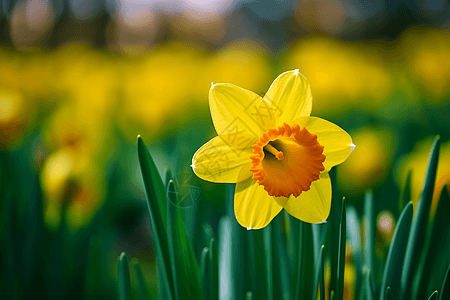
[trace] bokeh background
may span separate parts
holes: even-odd
[[[361,213],[364,191],[373,188],[379,218],[377,255],[384,257],[401,207],[396,200],[402,192],[408,172],[412,171],[412,198],[418,200],[433,136],[440,133],[442,144],[436,190],[450,182],[450,5],[446,0],[398,1],[309,0],[293,1],[220,0],[216,1],[185,0],[3,0],[0,5],[0,164],[2,202],[0,234],[7,237],[7,224],[14,224],[17,241],[12,256],[24,262],[14,267],[17,272],[29,272],[28,279],[3,272],[0,288],[20,291],[24,297],[31,291],[50,293],[45,287],[56,285],[62,287],[52,296],[67,299],[79,299],[87,296],[116,299],[116,259],[122,250],[140,259],[151,294],[156,295],[156,268],[143,187],[135,145],[139,133],[151,150],[162,175],[168,167],[181,184],[188,182],[185,192],[191,202],[186,207],[192,219],[191,236],[199,238],[197,224],[209,223],[213,231],[226,207],[223,185],[206,183],[194,178],[189,167],[192,154],[215,134],[209,113],[207,96],[211,83],[229,82],[263,95],[273,80],[282,72],[298,68],[309,80],[314,98],[312,114],[332,121],[350,133],[357,147],[350,158],[334,172],[339,192]],[[26,245],[34,233],[29,230],[27,214],[30,198],[42,208],[42,226],[34,227],[39,241],[36,245]],[[45,257],[64,267],[53,269],[34,257]],[[7,266],[8,244],[1,238],[2,260]],[[9,198],[13,199],[15,215],[10,214]],[[32,268],[25,261],[37,261]],[[93,284],[89,274],[97,274]]]

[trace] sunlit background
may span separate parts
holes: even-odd
[[[304,0],[300,1],[238,0],[201,1],[195,0],[5,0],[0,3],[0,169],[2,179],[14,178],[19,188],[19,207],[25,207],[37,181],[43,192],[43,216],[49,237],[43,244],[41,251],[54,242],[50,237],[59,230],[64,216],[69,234],[65,246],[80,260],[68,264],[73,276],[65,279],[63,295],[79,300],[83,296],[84,269],[79,270],[90,244],[100,244],[103,267],[113,271],[100,273],[96,295],[102,299],[115,298],[115,259],[122,250],[140,259],[152,293],[156,293],[155,265],[142,182],[135,147],[136,136],[140,134],[148,145],[162,174],[169,167],[173,174],[189,173],[190,160],[196,149],[215,135],[209,112],[207,96],[211,83],[229,82],[263,95],[276,76],[282,72],[298,68],[309,80],[314,98],[312,114],[332,121],[350,133],[356,147],[350,158],[335,171],[338,190],[359,213],[362,209],[362,196],[367,189],[373,189],[377,202],[380,255],[385,255],[400,208],[397,204],[382,200],[400,196],[408,171],[412,171],[412,197],[417,202],[433,136],[441,134],[442,145],[436,190],[450,182],[450,4],[444,0],[404,1]],[[198,181],[194,183],[202,189],[202,195],[195,204],[201,222],[208,222],[214,229],[226,205],[222,195],[223,187]],[[16,220],[21,223],[24,217],[19,213]],[[2,220],[9,218],[2,212]]]

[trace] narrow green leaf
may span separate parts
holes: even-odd
[[[204,247],[201,256],[201,278],[203,290],[204,299],[208,299],[207,300],[211,299],[211,286],[210,282],[211,278],[211,267],[210,263],[211,263],[209,255],[210,250],[206,247]]]
[[[272,238],[273,240],[272,227],[272,223],[271,223],[263,229],[263,238],[265,246],[265,262],[266,266],[267,286],[267,294],[266,299],[271,300],[273,299],[273,251],[272,247],[273,245]]]
[[[131,287],[128,260],[126,255],[123,251],[119,257],[118,266],[118,289],[119,299],[122,300],[131,300]]]
[[[180,300],[199,299],[203,299],[200,278],[199,267],[196,260],[192,245],[186,231],[181,214],[181,208],[175,205],[174,203],[178,203],[177,194],[173,181],[171,179],[168,186],[168,218],[167,216],[168,223],[167,236],[172,269],[174,287],[175,291],[176,299]]]
[[[248,261],[250,274],[252,274],[249,279],[250,281],[250,290],[254,291],[252,292],[253,298],[258,299],[266,299],[267,291],[267,286],[266,282],[267,278],[265,264],[265,245],[263,236],[264,230],[250,230],[247,235],[249,255]],[[264,244],[264,247],[260,246]]]
[[[363,218],[364,226],[364,241],[363,246],[364,260],[364,264],[370,271],[373,279],[377,278],[375,270],[375,221],[375,212],[373,196],[373,192],[370,190],[366,192],[364,200],[364,214]]]
[[[375,296],[374,291],[373,284],[371,276],[371,272],[370,269],[366,269],[365,280],[366,299],[369,300],[375,300]],[[363,299],[362,297],[361,299]]]
[[[98,298],[97,294],[98,290],[100,269],[101,244],[100,236],[92,236],[89,241],[89,247],[87,264],[86,269],[85,297],[85,299],[92,300]]]
[[[335,297],[336,299],[335,294],[334,290],[331,290],[330,295],[330,300],[336,300]]]
[[[428,299],[429,300],[438,300],[438,292],[436,289],[430,296]]]
[[[211,239],[209,249],[209,259],[211,268],[210,269],[210,288],[211,292],[209,298],[206,299],[214,300],[218,300],[219,298],[219,282],[218,259],[217,248],[216,243],[214,239]]]
[[[336,177],[336,168],[332,168],[330,171],[330,176],[332,183],[332,194],[331,209],[329,217],[326,224],[327,230],[327,245],[331,246],[326,248],[326,252],[328,252],[328,256],[330,263],[330,272],[332,275],[330,279],[329,292],[334,291],[336,297],[336,292],[338,288],[338,283],[336,274],[338,273],[339,246],[340,228],[341,206],[341,201],[336,199],[341,199],[337,188]],[[330,298],[331,300],[331,293]]]
[[[391,287],[389,285],[386,290],[386,291],[385,295],[386,293],[385,299],[388,300],[392,300],[394,299],[392,293]]]
[[[250,291],[249,290],[246,294],[246,300],[252,300],[252,292]]]
[[[314,249],[313,247],[314,243],[312,229],[312,224],[300,221],[300,240],[301,242],[299,246],[299,264],[300,282],[299,282],[296,294],[298,300],[303,299],[313,299],[314,288],[318,288],[314,284],[314,275],[315,270],[314,265]]]
[[[363,264],[362,262],[361,245],[361,240],[360,219],[356,209],[353,205],[349,205],[346,209],[346,225],[347,240],[349,244],[355,271],[355,281],[353,285],[353,295],[360,295],[361,283],[364,279],[362,272],[362,268]]]
[[[291,287],[290,293],[292,298],[295,299],[296,291],[298,284],[300,280],[300,274],[298,264],[299,266],[299,252],[300,238],[299,240],[300,234],[300,221],[292,216],[286,212],[288,221],[288,240],[287,240],[290,269]],[[260,299],[255,293],[255,298]]]
[[[322,245],[319,256],[320,259],[319,272],[318,271],[319,276],[320,296],[320,300],[324,300],[326,299],[325,290],[325,273],[324,248],[326,246]],[[312,298],[315,299],[317,298]]]
[[[450,214],[450,201],[447,186],[444,187],[441,192],[433,223],[429,228],[425,245],[424,254],[415,279],[418,283],[412,295],[418,295],[413,299],[423,299],[433,291],[440,288],[448,266],[450,263],[450,218],[448,217]]]
[[[168,300],[174,300],[174,286],[169,254],[169,249],[167,237],[167,197],[163,182],[156,168],[156,166],[149,152],[140,136],[138,136],[137,145],[138,155],[146,193],[152,234],[153,240],[161,283],[161,287],[165,290],[163,293]]]
[[[136,278],[136,281],[139,293],[139,299],[142,300],[148,300],[149,298],[148,291],[145,282],[141,267],[137,258],[132,258],[131,261]]]
[[[443,280],[442,285],[440,296],[440,300],[445,300],[450,299],[450,265],[448,265],[447,271]]]
[[[394,288],[393,295],[397,300],[400,292],[400,278],[403,267],[404,250],[408,241],[408,236],[410,231],[413,211],[413,204],[410,202],[403,210],[402,214],[401,214],[392,239],[387,256],[382,282],[380,300],[386,300],[386,296],[385,293],[388,286]]]
[[[421,195],[418,203],[417,212],[412,223],[410,235],[406,249],[405,257],[402,274],[401,275],[401,299],[406,300],[411,298],[412,280],[417,268],[426,233],[428,221],[428,217],[431,205],[436,176],[439,155],[440,139],[438,135],[434,140],[430,153],[427,169]]]
[[[341,212],[339,232],[339,246],[338,257],[337,280],[338,283],[336,296],[338,300],[342,300],[344,291],[344,280],[345,262],[346,240],[346,210],[345,199],[343,197],[341,207]]]
[[[238,298],[235,294],[235,282],[233,276],[233,245],[232,224],[233,220],[229,216],[225,216],[220,219],[219,224],[218,230],[219,248],[218,246],[219,268],[220,287],[219,289],[220,295],[220,299],[227,299],[234,300]]]
[[[272,222],[273,226],[272,228],[272,232],[273,268],[274,292],[274,298],[278,300],[289,300],[290,286],[290,274],[288,257],[286,243],[286,236],[283,232],[282,224],[284,224],[285,220],[285,214],[280,214],[276,216]]]

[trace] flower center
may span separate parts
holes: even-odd
[[[250,157],[252,161],[252,166],[250,170],[258,184],[263,186],[270,196],[289,198],[290,195],[297,197],[304,191],[309,191],[312,182],[319,179],[320,172],[325,170],[323,163],[326,157],[323,154],[323,147],[317,140],[317,136],[311,133],[305,128],[300,129],[298,124],[291,126],[285,123],[281,126],[274,129],[270,129],[252,146],[254,154]]]

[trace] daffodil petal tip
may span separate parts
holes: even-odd
[[[195,167],[194,163],[193,162],[190,166],[194,171]]]
[[[249,227],[246,228],[248,231],[251,230],[253,229]]]
[[[215,83],[211,82],[211,88],[214,88],[214,84]]]
[[[356,145],[352,143],[351,146],[351,152],[355,149]]]
[[[295,69],[294,74],[295,75],[299,75],[299,69]]]

